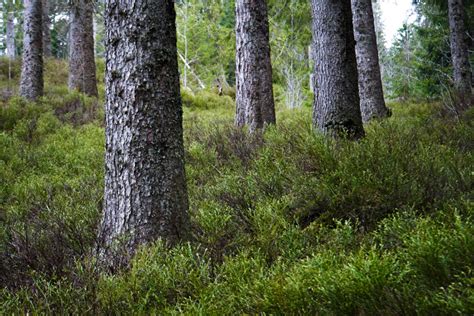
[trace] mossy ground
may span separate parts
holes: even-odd
[[[278,125],[267,128],[264,133],[251,135],[233,127],[233,98],[207,92],[183,94],[186,161],[193,240],[168,250],[159,241],[140,250],[128,270],[113,276],[99,273],[90,255],[102,206],[104,139],[102,103],[67,91],[64,62],[48,61],[46,71],[46,97],[35,105],[16,98],[0,98],[0,280],[5,288],[0,293],[0,314],[46,313],[115,314],[377,314],[390,315],[413,314],[474,314],[474,251],[473,186],[474,112],[468,112],[460,119],[449,118],[436,104],[390,104],[394,113],[390,119],[366,125],[367,137],[358,142],[327,140],[312,129],[310,109],[288,110],[278,105]],[[0,61],[0,89],[8,86],[4,61]]]

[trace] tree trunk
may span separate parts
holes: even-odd
[[[461,98],[461,102],[466,103],[470,102],[471,96],[472,74],[469,60],[467,28],[466,29],[465,10],[463,0],[448,0],[449,15],[450,37],[452,61],[454,70],[454,81],[455,87]]]
[[[236,0],[236,83],[237,87],[236,98],[236,110],[235,125],[240,126],[248,125],[251,131],[264,127],[265,124],[272,124],[276,122],[273,94],[272,81],[272,71],[269,40],[269,29],[266,0]]]
[[[24,0],[24,33],[23,56],[22,69],[20,87],[20,95],[30,100],[34,100],[43,95],[44,84],[43,81],[43,71],[42,26],[42,4],[41,0]]]
[[[78,0],[71,6],[70,17],[70,32],[69,63],[69,80],[68,84],[70,90],[77,90],[90,96],[98,96],[95,59],[94,52],[93,14],[94,6],[93,8],[94,1],[90,0]]]
[[[172,245],[187,236],[189,222],[187,210],[188,204],[185,175],[181,101],[177,55],[174,1],[122,0],[107,0],[106,5],[106,102],[106,153],[105,204],[99,239],[99,256],[115,266],[126,263],[139,245],[162,238]]]
[[[351,139],[356,139],[364,136],[364,134],[359,103],[358,78],[355,51],[355,45],[352,20],[351,5],[351,0],[312,0],[313,34],[314,56],[315,66],[314,70],[315,76],[315,97],[313,107],[313,125],[325,134],[335,137],[347,137]]]
[[[46,57],[51,57],[52,55],[51,34],[50,28],[51,24],[50,15],[49,17],[50,11],[50,7],[49,0],[42,0],[43,10],[43,55]]]
[[[356,53],[358,70],[360,107],[363,121],[367,122],[373,119],[388,117],[390,113],[385,104],[381,75],[377,43],[372,6],[372,0],[352,0],[352,9],[353,15],[354,33],[356,44]]]
[[[15,48],[15,39],[14,18],[14,12],[10,11],[9,11],[7,16],[6,35],[7,56],[11,59],[15,59],[16,55]]]

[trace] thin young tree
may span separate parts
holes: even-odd
[[[363,122],[367,122],[372,119],[383,118],[391,115],[385,104],[380,68],[378,47],[377,42],[372,4],[372,0],[352,0],[352,6],[354,33],[356,44],[356,53],[358,70],[360,105]]]
[[[91,96],[98,96],[96,73],[93,24],[94,0],[73,0],[70,7],[69,62],[69,76],[68,85],[70,90],[77,90]]]
[[[364,136],[364,132],[359,103],[358,78],[351,8],[351,0],[312,0],[312,6],[313,56],[315,63],[314,71],[315,75],[315,97],[313,107],[313,125],[323,133],[335,137],[346,137],[352,139],[356,139]]]
[[[6,41],[7,55],[10,60],[11,60],[15,59],[16,55],[15,48],[15,30],[14,17],[14,13],[12,9],[7,7],[8,13],[7,13],[6,34]]]
[[[466,23],[466,14],[463,0],[448,0],[450,39],[451,53],[454,72],[454,85],[464,106],[466,106],[472,102],[472,70],[469,61],[469,46]]]
[[[236,0],[236,83],[237,87],[236,96],[236,111],[235,124],[238,126],[248,125],[251,131],[262,128],[267,124],[271,124],[276,122],[272,82],[272,70],[270,53],[269,36],[268,12],[266,0]]]
[[[22,68],[20,86],[20,95],[30,100],[34,100],[43,95],[44,84],[43,79],[43,53],[42,30],[42,0],[24,0],[24,31],[23,54]]]
[[[127,262],[127,256],[133,254],[139,245],[161,238],[173,245],[188,235],[188,202],[185,177],[182,114],[177,54],[174,0],[151,1],[145,0],[126,1],[106,0],[106,163],[104,210],[99,236],[99,257],[116,267]]]

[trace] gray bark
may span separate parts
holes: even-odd
[[[127,256],[133,254],[138,245],[162,238],[172,245],[187,236],[189,221],[187,210],[188,203],[185,176],[182,117],[177,51],[174,1],[122,0],[107,0],[106,5],[106,123],[106,152],[105,205],[99,237],[99,257],[115,266],[128,262]]]
[[[8,12],[7,19],[6,32],[6,36],[7,56],[11,59],[15,59],[16,55],[15,48],[15,40],[14,19],[14,12]]]
[[[385,104],[381,75],[377,42],[372,5],[372,0],[352,0],[352,7],[354,30],[354,35],[356,43],[356,52],[358,71],[359,87],[360,105],[363,122],[367,122],[373,119],[388,117],[390,113]]]
[[[41,0],[24,0],[24,32],[23,55],[20,89],[20,95],[30,100],[34,100],[43,95],[44,84],[43,81],[43,71],[42,26],[42,4]]]
[[[51,36],[51,32],[50,28],[51,24],[50,13],[50,5],[49,0],[42,0],[43,12],[43,55],[46,57],[51,57],[52,55]]]
[[[94,7],[92,0],[77,0],[71,5],[70,14],[70,19],[69,72],[69,76],[68,85],[70,90],[77,90],[90,96],[98,96],[96,73],[96,69],[94,49],[93,14]]]
[[[237,88],[236,95],[236,111],[235,124],[238,126],[248,125],[251,131],[264,127],[267,124],[276,123],[272,82],[272,70],[270,53],[268,16],[266,0],[236,0],[236,84]]]
[[[469,54],[468,49],[469,45],[468,40],[465,16],[466,16],[463,0],[448,0],[449,15],[450,39],[452,60],[454,71],[454,81],[455,87],[463,102],[469,102],[471,98],[472,74],[469,60]]]
[[[323,133],[335,137],[347,137],[351,139],[356,139],[364,136],[361,114],[359,105],[358,76],[356,60],[351,8],[351,0],[312,0],[312,15],[313,45],[315,66],[314,70],[315,76],[315,97],[313,107],[313,125]]]

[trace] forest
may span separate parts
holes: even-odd
[[[250,315],[474,315],[474,77],[474,0],[0,0],[0,315]],[[392,39],[387,33],[386,2],[409,3],[411,9]]]

